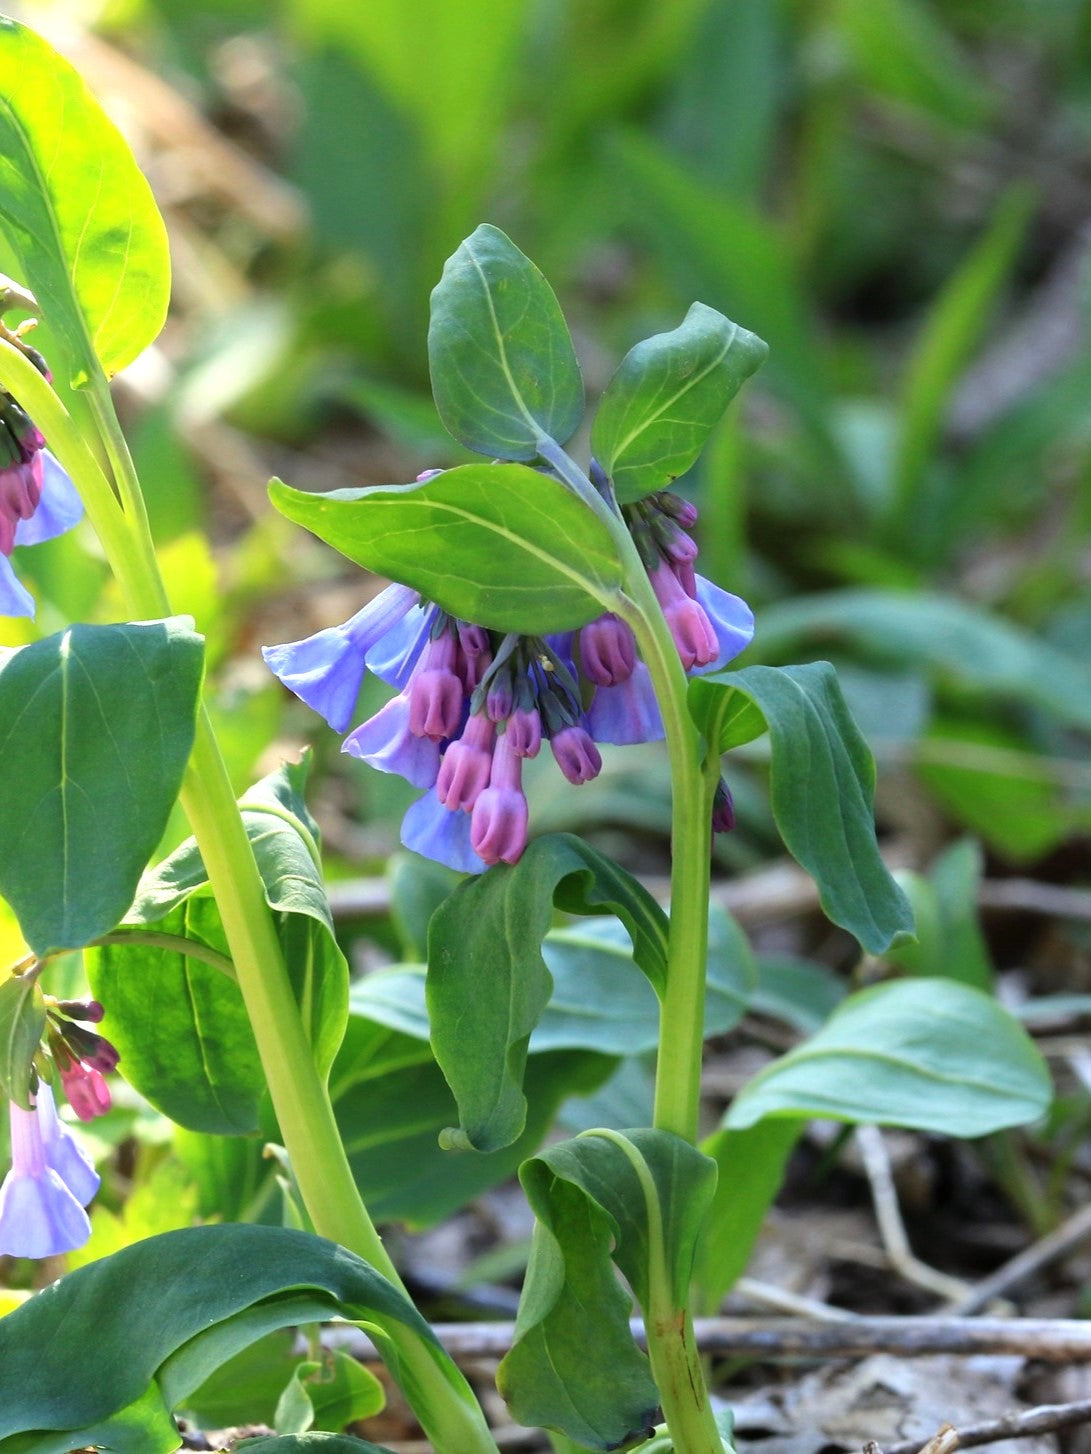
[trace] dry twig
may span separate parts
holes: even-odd
[[[919,1440],[905,1441],[887,1448],[882,1454],[952,1454],[955,1449],[972,1447],[1014,1438],[1026,1437],[1049,1433],[1091,1421],[1091,1398],[1058,1405],[1044,1405],[959,1429],[947,1425],[922,1446]]]

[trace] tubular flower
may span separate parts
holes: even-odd
[[[12,1165],[0,1189],[0,1252],[14,1256],[41,1258],[59,1254],[84,1245],[90,1234],[90,1223],[84,1207],[97,1191],[99,1177],[66,1128],[58,1120],[51,1090],[43,1083],[38,1084],[34,1109],[28,1110],[13,1102],[9,1106]]]
[[[406,811],[401,838],[407,847],[464,872],[479,872],[491,863],[516,863],[527,843],[528,811],[521,780],[523,759],[537,755],[546,740],[561,773],[574,785],[592,780],[603,766],[596,742],[622,744],[661,739],[663,726],[647,667],[638,657],[632,629],[615,615],[605,614],[576,632],[547,637],[504,635],[452,617],[405,587],[391,586],[348,622],[296,643],[263,648],[264,659],[281,681],[341,731],[345,727],[367,670],[397,689],[398,695],[348,735],[342,749],[427,791]],[[687,671],[717,670],[748,645],[754,620],[746,604],[694,573],[697,546],[686,530],[697,519],[694,506],[665,491],[623,510]]]
[[[9,558],[16,546],[34,545],[66,532],[82,519],[83,507],[79,495],[65,471],[45,447],[45,439],[13,397],[0,390],[0,615],[34,617],[34,600],[17,579]],[[48,378],[49,374],[40,356],[5,329],[4,337],[19,344]]]

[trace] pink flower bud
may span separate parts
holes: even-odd
[[[628,680],[634,671],[636,660],[635,638],[630,627],[616,616],[608,613],[589,623],[581,629],[579,636],[580,659],[584,675],[599,687],[617,685]]]
[[[445,631],[428,643],[408,687],[409,703],[409,730],[416,737],[427,737],[436,742],[456,736],[461,721],[464,692],[463,683],[455,672],[457,640],[453,633]]]
[[[551,737],[551,747],[556,761],[565,777],[574,784],[581,784],[597,776],[601,769],[602,761],[598,750],[590,736],[582,727],[570,725]]]
[[[542,735],[540,714],[536,708],[524,708],[520,707],[513,710],[507,721],[505,735],[510,741],[511,750],[522,758],[535,757],[540,750]]]
[[[449,745],[443,756],[436,785],[437,798],[448,809],[470,811],[489,783],[495,737],[495,726],[485,713],[476,713],[470,717],[461,737]]]
[[[0,552],[9,557],[14,547],[17,523],[32,518],[40,500],[42,484],[42,468],[40,455],[36,452],[30,459],[12,464],[0,470]]]
[[[502,861],[512,864],[518,861],[526,846],[528,827],[528,807],[521,783],[522,759],[513,751],[505,733],[497,741],[489,787],[481,793],[474,805],[471,821],[471,844],[474,852],[488,865]]]
[[[102,1075],[98,1070],[82,1061],[77,1061],[59,1071],[66,1096],[76,1115],[81,1121],[89,1121],[109,1110],[111,1105],[111,1095]]]
[[[697,666],[704,666],[714,661],[718,655],[719,643],[708,617],[701,605],[686,593],[669,564],[665,561],[650,573],[650,580],[661,606],[684,667],[687,671]]]

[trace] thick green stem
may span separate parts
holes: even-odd
[[[319,1075],[298,1009],[258,869],[206,711],[199,709],[194,746],[180,798],[195,834],[224,926],[236,974],[254,1032],[280,1128],[306,1208],[317,1232],[361,1256],[404,1292],[400,1278],[371,1221],[352,1176],[325,1085]],[[133,615],[144,618],[171,614],[169,602],[158,568],[138,482],[102,377],[93,383],[94,407],[117,483],[121,503],[55,393],[18,349],[0,342],[0,384],[20,400],[77,486]],[[417,1413],[433,1445],[444,1454],[496,1454],[496,1446],[470,1388],[452,1362],[408,1328],[391,1322],[388,1334],[407,1387],[414,1392]]]

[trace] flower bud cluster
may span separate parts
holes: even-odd
[[[55,1000],[46,998],[48,1056],[40,1052],[32,1075],[29,1108],[12,1101],[9,1107],[12,1165],[0,1188],[0,1254],[37,1258],[52,1256],[81,1246],[91,1233],[86,1208],[98,1190],[100,1179],[89,1157],[58,1115],[52,1087],[44,1077],[49,1058],[53,1061],[72,1109],[81,1121],[88,1121],[110,1109],[111,1097],[103,1076],[116,1068],[119,1056],[113,1044],[87,1026],[101,1022],[104,1008],[95,1000]]]
[[[576,631],[553,636],[503,635],[450,616],[403,586],[393,585],[347,622],[300,641],[262,649],[265,660],[280,680],[339,731],[344,730],[367,669],[397,689],[396,696],[346,737],[342,750],[427,791],[407,811],[401,834],[406,846],[459,870],[475,872],[497,862],[515,863],[526,847],[529,815],[522,779],[524,761],[537,756],[546,741],[563,777],[578,786],[602,770],[598,743],[623,744],[660,739],[664,731],[652,684],[628,623],[607,612]],[[688,532],[697,519],[694,507],[671,492],[661,492],[622,510],[687,671],[717,670],[746,646],[752,632],[753,618],[746,604],[694,573],[697,546]],[[716,822],[725,825],[730,815],[720,802]]]

